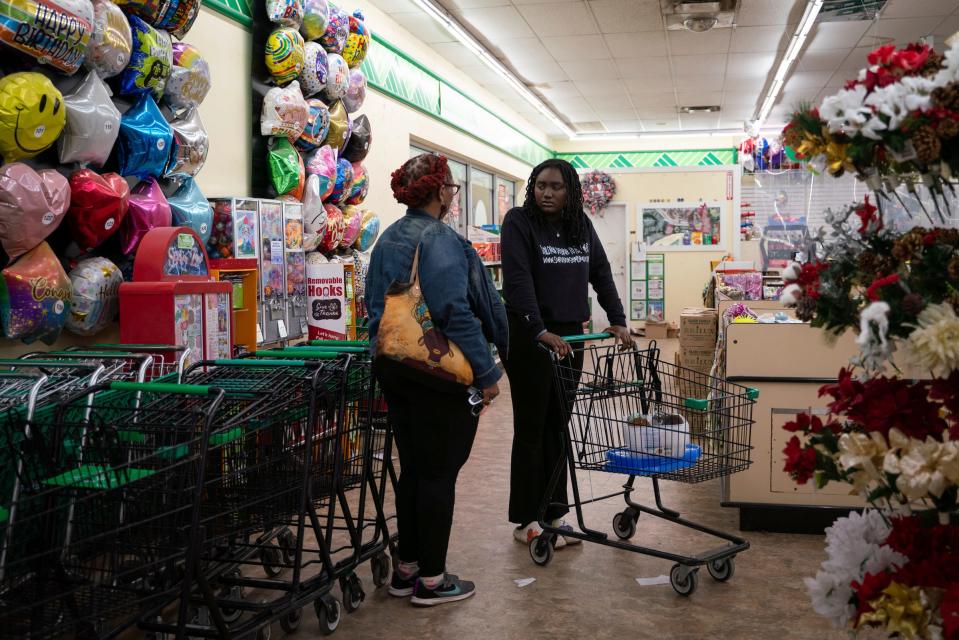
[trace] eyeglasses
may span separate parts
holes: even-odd
[[[457,184],[446,183],[444,186],[452,190],[452,195],[457,195],[461,189],[461,185]]]

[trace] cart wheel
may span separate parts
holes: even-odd
[[[384,552],[375,556],[371,560],[371,570],[374,584],[377,589],[385,585],[389,579],[390,571],[390,559]]]
[[[352,613],[359,609],[365,597],[361,582],[355,573],[348,576],[341,584],[341,588],[343,596],[343,604],[347,613]]]
[[[554,551],[552,541],[547,533],[534,538],[529,544],[529,552],[534,563],[539,566],[546,566],[551,560]]]
[[[680,595],[688,597],[694,593],[698,584],[698,570],[694,568],[690,568],[679,564],[675,564],[670,571],[670,583],[673,589]]]
[[[283,631],[288,634],[294,633],[299,627],[302,617],[302,608],[297,608],[284,615],[280,619],[280,625]]]
[[[719,582],[725,582],[732,578],[735,572],[735,556],[731,556],[719,559],[707,563],[707,568],[709,573],[713,579]]]
[[[237,621],[242,616],[242,610],[225,607],[221,607],[220,612],[223,619],[227,624],[231,624]],[[220,597],[232,599],[244,599],[243,587],[238,585],[233,586],[224,588],[220,593]],[[239,578],[242,576],[238,569],[231,572],[232,577]]]
[[[326,635],[330,635],[337,629],[340,622],[340,602],[332,598],[327,599],[319,599],[313,602],[318,621],[321,634]]]
[[[276,546],[271,544],[262,548],[259,555],[264,570],[268,577],[276,577],[280,573],[282,569],[281,565],[282,561],[280,549]]]
[[[295,555],[296,547],[296,537],[289,528],[284,528],[277,537],[277,542],[281,550],[284,563],[288,565],[292,564]]]
[[[272,626],[268,625],[256,631],[254,636],[254,640],[270,640],[271,636],[271,627]]]
[[[616,514],[613,518],[612,523],[613,530],[616,536],[622,540],[627,540],[633,537],[636,531],[636,523],[629,511],[625,511]]]

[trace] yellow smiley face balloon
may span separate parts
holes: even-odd
[[[19,72],[0,78],[0,154],[7,163],[35,156],[53,145],[63,130],[66,118],[66,111],[61,93],[45,75],[33,72]]]

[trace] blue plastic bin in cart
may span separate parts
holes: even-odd
[[[683,458],[672,458],[634,452],[625,448],[611,449],[606,452],[607,461],[605,471],[613,473],[618,473],[639,476],[649,476],[673,472],[691,467],[697,463],[701,453],[700,446],[689,442],[686,446]]]

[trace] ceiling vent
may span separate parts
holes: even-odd
[[[661,0],[661,6],[668,30],[678,31],[685,30],[698,33],[705,32],[715,28],[731,28],[735,22],[735,16],[739,0]]]
[[[721,109],[719,105],[702,105],[700,106],[683,106],[679,108],[679,112],[683,114],[699,114],[718,113]]]

